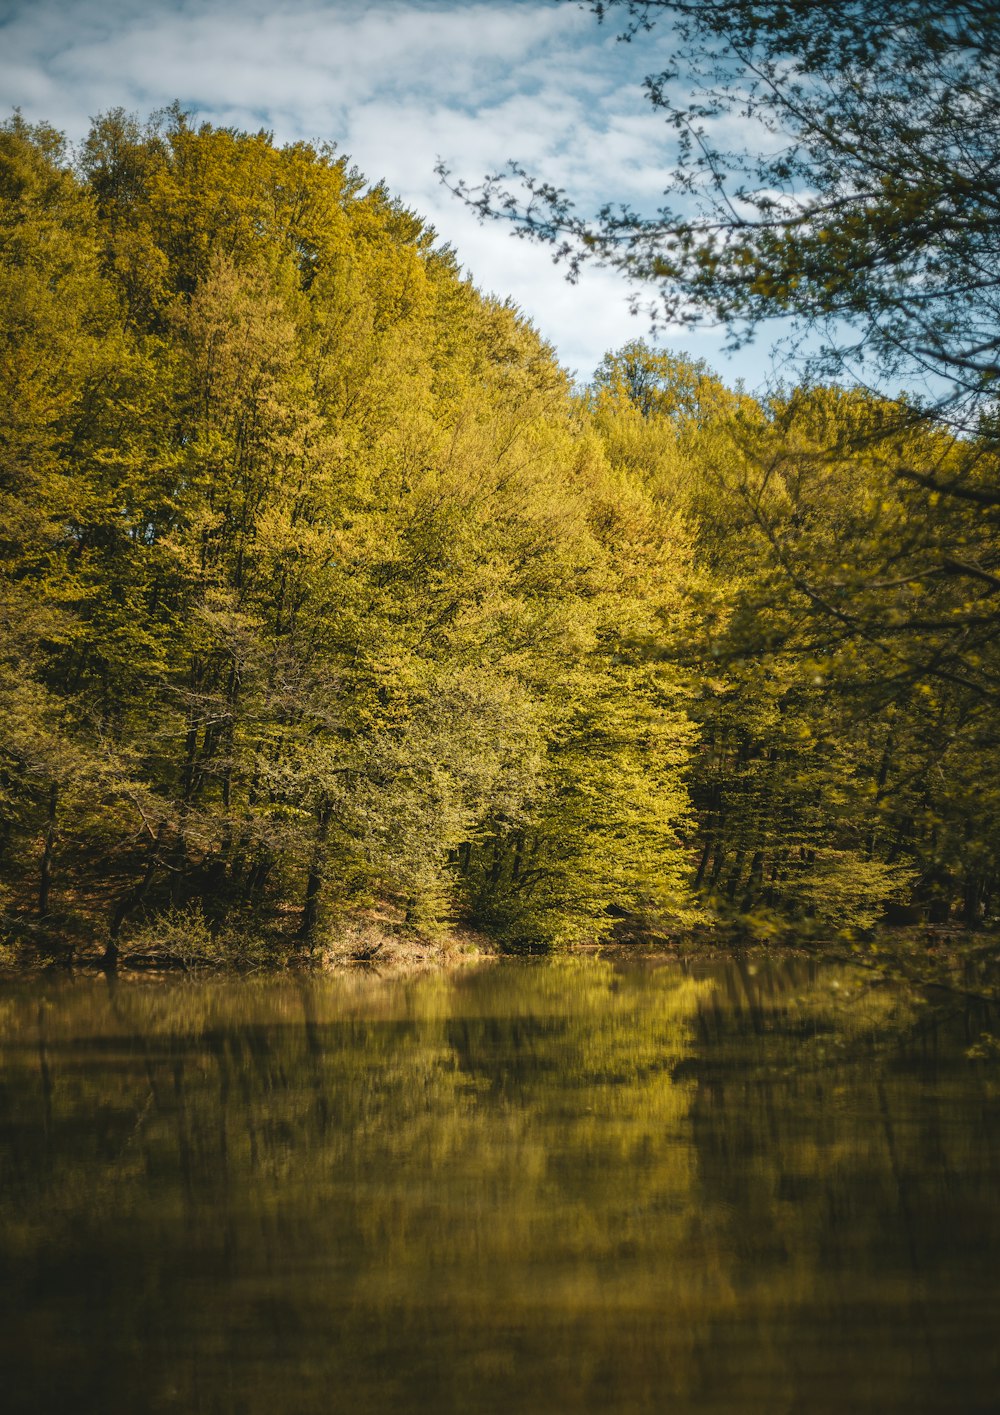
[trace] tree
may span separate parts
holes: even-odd
[[[648,98],[669,127],[664,152],[665,205],[649,215],[609,202],[591,218],[578,212],[565,192],[513,166],[476,189],[458,188],[484,216],[509,218],[519,234],[550,243],[573,277],[587,260],[621,271],[658,325],[722,324],[735,347],[753,338],[770,319],[788,321],[797,332],[802,377],[906,390],[848,445],[841,425],[835,443],[811,452],[841,467],[853,451],[881,457],[892,479],[923,493],[908,498],[906,534],[897,546],[882,538],[876,576],[859,563],[834,569],[801,564],[794,536],[773,522],[767,530],[793,584],[811,596],[812,612],[837,636],[846,628],[869,640],[904,633],[924,675],[957,677],[994,700],[1000,691],[996,646],[1000,639],[1000,404],[1000,10],[989,0],[969,0],[930,9],[913,0],[826,0],[591,0],[598,19],[623,18],[625,39],[636,44],[658,24],[674,40],[671,66],[645,79]],[[900,600],[937,586],[948,603],[944,614],[900,614]],[[933,447],[917,436],[923,456],[915,461],[910,430],[932,422],[946,435]],[[720,137],[738,127],[746,146],[727,146]],[[926,624],[924,648],[913,636]]]
[[[464,194],[485,215],[512,218],[522,234],[551,243],[574,275],[586,260],[609,266],[656,293],[656,317],[676,326],[717,320],[742,342],[767,318],[791,317],[820,337],[817,359],[827,369],[872,367],[911,379],[929,377],[944,403],[977,416],[991,400],[1000,370],[1000,119],[1000,12],[990,0],[962,0],[944,7],[926,7],[917,0],[830,0],[819,6],[808,0],[590,0],[601,21],[620,11],[628,18],[624,39],[636,41],[658,24],[668,28],[675,45],[671,67],[644,80],[648,98],[672,131],[664,167],[665,205],[650,216],[609,202],[592,219],[579,213],[564,191],[534,179],[516,165]],[[718,140],[731,118],[750,136],[747,148],[727,148]]]
[[[15,120],[0,131],[0,304],[12,336],[0,352],[0,547],[0,865],[17,915],[104,936],[108,965],[144,921],[165,914],[214,938],[244,925],[310,947],[339,914],[386,901],[414,926],[432,929],[457,914],[499,917],[497,879],[481,880],[481,859],[500,856],[520,880],[517,916],[532,914],[530,937],[548,943],[607,930],[610,903],[667,913],[685,903],[684,772],[691,731],[668,669],[624,657],[622,640],[672,593],[671,558],[685,554],[683,538],[610,470],[553,354],[510,304],[480,296],[420,220],[329,152],[191,122],[175,107],[144,125],[118,111],[97,120],[73,170],[56,133]],[[520,831],[535,858],[530,908],[518,858]],[[638,753],[642,742],[655,746],[657,801]]]
[[[588,414],[623,485],[648,489],[660,525],[676,518],[694,553],[680,568],[683,621],[658,623],[644,645],[651,659],[690,674],[695,690],[687,709],[697,726],[697,745],[687,776],[694,810],[688,838],[694,887],[712,914],[769,935],[793,925],[827,930],[869,926],[887,906],[917,907],[939,922],[958,906],[968,923],[988,914],[998,875],[990,781],[995,753],[995,711],[984,689],[996,667],[995,621],[971,611],[965,582],[955,575],[918,573],[932,508],[939,548],[965,540],[967,551],[982,533],[976,512],[958,498],[928,508],[928,491],[893,476],[890,454],[915,466],[946,465],[953,441],[931,423],[900,432],[894,405],[858,390],[802,389],[761,403],[700,376],[696,414],[686,411],[697,367],[634,342],[605,358],[588,399]]]

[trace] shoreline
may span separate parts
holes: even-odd
[[[392,977],[431,973],[449,974],[465,968],[516,960],[595,957],[623,963],[664,962],[695,966],[739,960],[752,967],[791,961],[859,966],[883,982],[900,981],[1000,1003],[1000,933],[943,926],[889,926],[862,940],[808,937],[765,941],[695,931],[671,937],[614,939],[548,952],[506,949],[479,931],[460,925],[429,938],[374,917],[347,922],[335,938],[310,952],[282,948],[277,940],[243,940],[242,949],[220,947],[209,952],[183,947],[168,932],[158,947],[147,932],[136,949],[123,940],[115,968],[107,967],[102,943],[68,946],[61,953],[32,941],[0,948],[0,985],[42,976],[92,977],[100,974],[122,980],[257,979],[296,974],[321,978],[363,972]]]

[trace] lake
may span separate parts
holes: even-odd
[[[0,1343],[7,1414],[311,1415],[315,1412],[492,1415],[783,1412],[997,1412],[1000,1400],[1000,1062],[980,1034],[1000,1031],[996,1013],[978,1000],[887,985],[863,970],[795,961],[699,965],[585,958],[495,964],[402,979],[358,971],[331,978],[233,981],[58,979],[0,986]]]

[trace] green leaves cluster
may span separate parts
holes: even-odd
[[[867,928],[892,908],[976,923],[992,911],[997,879],[997,519],[989,473],[992,430],[956,437],[912,407],[831,389],[798,390],[764,403],[725,390],[704,367],[635,342],[605,359],[586,395],[574,394],[551,352],[512,307],[477,293],[431,230],[333,153],[190,122],[176,109],[143,126],[119,112],[98,119],[72,164],[55,133],[13,119],[0,133],[0,544],[0,860],[8,921],[51,939],[89,937],[115,958],[119,938],[195,930],[198,956],[228,955],[241,938],[266,935],[291,952],[371,907],[427,934],[467,921],[514,945],[549,948],[625,931],[657,934],[714,916],[771,937],[791,924],[825,931]]]
[[[641,484],[623,489],[550,351],[509,305],[479,295],[429,229],[334,153],[190,122],[176,109],[143,126],[118,111],[97,120],[72,166],[54,134],[14,119],[0,134],[3,349],[0,530],[6,553],[0,641],[0,852],[18,912],[114,939],[164,910],[195,910],[219,931],[246,917],[306,946],[343,913],[389,899],[410,924],[431,930],[460,915],[487,924],[512,942],[542,944],[598,936],[609,927],[608,907],[679,917],[689,907],[678,828],[688,806],[682,779],[690,735],[675,672],[627,649],[676,602],[687,543],[675,523],[659,524]]]
[[[697,825],[691,836],[695,885],[714,911],[768,938],[785,930],[789,921],[823,930],[869,928],[888,913],[900,920],[978,923],[995,911],[998,857],[996,852],[997,696],[1000,650],[992,566],[1000,546],[993,508],[932,490],[934,481],[975,463],[980,447],[974,439],[955,440],[905,406],[838,389],[801,389],[762,403],[706,385],[694,412],[679,411],[672,400],[670,360],[635,346],[606,361],[593,401],[611,454],[627,461],[688,527],[695,546],[684,594],[691,615],[683,642],[660,636],[649,652],[693,673],[697,695],[688,708],[699,735],[689,780]],[[641,416],[636,390],[636,360],[653,386],[661,378],[667,413]],[[911,479],[896,475],[900,460],[915,471]]]

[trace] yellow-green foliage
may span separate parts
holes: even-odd
[[[0,137],[0,455],[0,865],[13,929],[40,915],[51,935],[127,936],[169,911],[193,909],[214,938],[251,924],[272,939],[309,945],[320,923],[386,899],[422,930],[469,918],[512,944],[546,947],[600,938],[619,920],[659,933],[714,914],[771,937],[791,922],[827,931],[870,927],[890,906],[979,921],[996,895],[996,513],[988,490],[994,432],[950,440],[913,409],[854,391],[799,389],[764,404],[725,389],[703,366],[634,342],[604,360],[587,394],[575,395],[551,351],[511,305],[479,294],[429,228],[331,151],[201,125],[173,110],[146,127],[118,111],[97,119],[72,168],[56,133],[12,119]]]
[[[619,483],[622,508],[639,492],[692,548],[679,570],[684,615],[665,616],[643,642],[648,658],[687,670],[693,695],[684,708],[696,725],[696,747],[688,777],[694,811],[688,838],[695,849],[694,884],[711,911],[764,938],[803,926],[825,932],[869,928],[894,907],[940,921],[954,913],[973,924],[991,912],[996,892],[996,648],[995,567],[1000,556],[989,478],[991,434],[957,441],[907,405],[835,389],[796,390],[765,404],[726,391],[698,365],[634,342],[602,362],[588,400],[590,417]],[[973,497],[941,494],[925,478],[971,491]]]
[[[25,602],[28,626],[5,646],[4,870],[17,884],[23,909],[74,915],[116,935],[169,908],[197,907],[211,931],[253,912],[308,943],[321,915],[388,895],[421,927],[472,912],[514,941],[553,942],[603,934],[612,904],[678,918],[688,908],[684,850],[676,835],[688,805],[682,779],[691,738],[676,673],[647,664],[626,646],[679,609],[679,571],[687,556],[686,531],[608,462],[551,352],[511,306],[480,296],[421,222],[331,153],[189,122],[178,110],[147,128],[117,112],[96,121],[75,177],[51,134],[13,122],[3,134],[7,315],[23,320],[5,389],[30,389],[6,410],[4,532],[13,550],[7,595]],[[533,860],[530,878],[510,865],[526,849]]]

